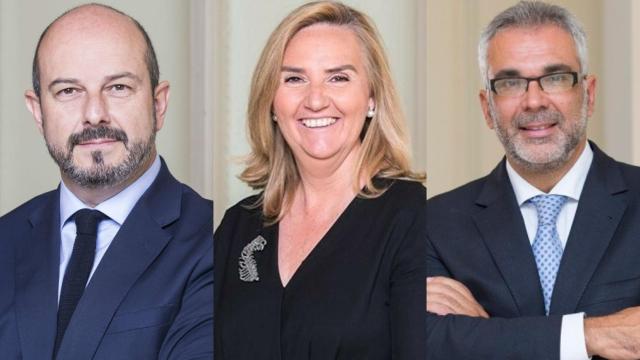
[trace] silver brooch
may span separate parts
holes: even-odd
[[[263,250],[267,242],[263,237],[259,235],[243,248],[241,255],[239,259],[239,276],[241,281],[250,282],[259,281],[259,276],[256,262],[253,256],[254,252]]]

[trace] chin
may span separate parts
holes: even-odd
[[[307,156],[317,160],[325,160],[330,159],[336,157],[339,152],[340,151],[334,150],[333,150],[322,148],[324,149],[313,149],[305,150],[305,153]]]
[[[80,168],[89,169],[98,166],[112,166],[117,165],[124,161],[125,157],[108,152],[102,151],[93,151],[80,157],[79,161],[74,162]]]

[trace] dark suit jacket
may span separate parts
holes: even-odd
[[[640,168],[617,162],[609,157],[591,143],[594,156],[581,196],[561,262],[554,289],[549,316],[544,316],[544,305],[536,265],[520,211],[506,171],[504,159],[488,176],[429,200],[427,206],[428,276],[448,276],[464,283],[490,315],[490,319],[428,314],[428,359],[559,359],[561,319],[563,314],[585,312],[587,316],[608,314],[640,303]]]
[[[213,276],[212,203],[174,179],[163,162],[159,175],[135,206],[120,229],[91,279],[73,315],[58,353],[58,359],[211,359],[213,354]],[[51,359],[56,329],[60,234],[58,190],[36,197],[0,219],[0,358],[7,359],[43,360]]]

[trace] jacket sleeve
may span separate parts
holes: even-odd
[[[560,356],[560,336],[562,316],[540,316],[513,318],[484,318],[455,315],[441,316],[427,312],[427,360],[500,359],[536,360],[543,359],[557,360]],[[440,261],[437,253],[427,237],[427,273],[429,277],[436,276],[452,277],[444,264]]]
[[[439,316],[428,312],[427,319],[427,356],[428,360],[447,359],[455,359],[459,360],[468,359],[547,359],[558,360],[560,353],[560,338],[561,316],[546,316],[511,318],[494,318],[486,319],[455,315]]]
[[[213,359],[213,284],[214,280],[213,265],[213,242],[211,225],[202,235],[208,238],[207,245],[200,254],[200,258],[193,270],[189,280],[185,287],[179,311],[173,323],[168,331],[160,353],[158,359],[175,360]]]

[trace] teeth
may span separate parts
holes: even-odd
[[[316,119],[303,119],[302,122],[305,127],[312,128],[325,127],[333,124],[338,120],[334,118],[318,118]]]
[[[537,131],[538,130],[543,130],[550,127],[550,125],[542,125],[544,126],[530,127],[529,130]]]

